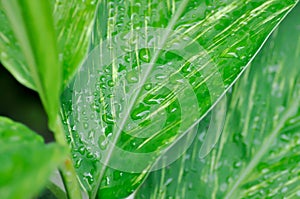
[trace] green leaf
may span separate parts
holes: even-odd
[[[267,0],[250,1],[246,0],[216,1],[177,0],[173,1],[144,1],[137,0],[124,3],[113,1],[102,1],[99,7],[89,56],[73,82],[63,96],[63,118],[76,165],[81,183],[93,199],[99,187],[98,198],[120,198],[128,196],[142,183],[156,160],[179,139],[201,120],[239,76],[275,27],[293,7],[297,1]],[[206,136],[202,156],[206,155],[217,140],[219,135],[217,131]],[[185,149],[179,149],[174,157],[178,156]]]
[[[24,65],[28,70],[33,82],[29,85],[34,85],[39,94],[48,115],[51,123],[55,122],[57,114],[59,110],[59,96],[61,87],[62,77],[61,79],[62,74],[61,65],[58,59],[57,42],[54,28],[52,15],[49,2],[47,1],[34,1],[30,0],[20,1],[16,0],[8,1],[2,0],[1,5],[6,16],[13,33],[24,57],[26,62]],[[7,55],[11,59],[17,59],[13,56]],[[13,48],[12,44],[10,44],[9,48]],[[19,66],[13,69],[17,70]],[[10,65],[9,66],[14,67],[14,65]]]
[[[4,117],[0,117],[0,163],[0,194],[1,198],[12,199],[19,199],[31,198],[37,194],[44,187],[53,171],[64,159],[66,154],[66,150],[56,144],[49,144],[45,145],[42,138],[23,125],[12,121]]]
[[[92,29],[94,23],[95,13],[97,9],[98,5],[98,0],[86,0],[82,1],[74,0],[51,0],[53,6],[53,10],[54,26],[57,34],[57,38],[59,57],[62,61],[63,69],[63,88],[67,85],[80,65],[81,65],[85,58],[88,52],[88,49],[91,37]]]
[[[136,195],[136,198],[266,198],[298,198],[300,194],[299,174],[300,170],[300,69],[300,23],[298,19],[298,14],[300,10],[299,4],[274,33],[259,55],[255,59],[248,70],[234,87],[222,136],[216,148],[205,158],[199,158],[199,150],[203,142],[202,137],[206,127],[204,122],[200,128],[198,136],[191,148],[177,161],[172,165],[159,171],[152,173]]]
[[[39,92],[41,98],[44,106],[49,116],[51,123],[54,123],[59,109],[59,97],[61,90],[68,82],[86,55],[90,38],[94,16],[97,6],[97,0],[89,1],[59,1],[49,1],[15,0],[9,1],[3,0],[1,3],[0,17],[1,21],[0,30],[0,39],[1,61],[4,65],[22,84]]]

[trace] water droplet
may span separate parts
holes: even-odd
[[[152,86],[152,85],[153,84],[149,83],[144,85],[144,89],[147,91],[151,90]]]
[[[132,144],[131,145],[134,147],[136,146],[136,142],[134,141],[130,143]]]
[[[75,163],[75,167],[78,168],[80,167],[82,160],[83,159],[78,159]]]
[[[138,77],[136,73],[133,71],[131,71],[126,74],[126,78],[129,83],[134,83],[138,82]]]
[[[156,104],[160,104],[165,100],[165,96],[163,95],[155,95],[149,94],[144,98],[143,102],[150,105]]]
[[[168,77],[164,74],[156,74],[155,77],[156,79],[161,80],[165,79]]]
[[[83,124],[83,128],[85,129],[89,129],[87,128],[89,127],[87,122],[84,122]]]
[[[123,173],[119,171],[114,171],[113,174],[113,179],[115,180],[119,180],[123,175]]]
[[[291,139],[287,136],[289,135],[283,134],[281,136],[280,134],[280,139],[284,141],[289,141]]]
[[[83,175],[85,180],[90,184],[92,184],[94,181],[94,179],[92,175],[90,174],[92,173],[88,173],[86,171]]]
[[[110,178],[107,176],[105,179],[105,184],[108,185],[110,184]]]
[[[119,64],[118,67],[118,72],[120,72],[124,70],[126,70],[126,66],[121,64]]]
[[[230,56],[236,58],[238,58],[238,55],[234,52],[228,52],[230,53],[226,53]]]
[[[226,183],[222,183],[220,187],[220,189],[223,193],[224,192],[227,190],[227,184]]]
[[[92,152],[88,152],[86,156],[88,158],[93,158],[94,157]]]
[[[283,193],[287,192],[288,191],[288,187],[283,187],[281,191]]]
[[[233,166],[235,167],[233,168],[239,168],[242,164],[242,162],[238,161],[236,162],[235,162]]]
[[[90,139],[94,138],[95,132],[94,130],[91,130],[88,135],[89,140]]]
[[[66,138],[66,139],[69,144],[72,140],[70,135],[67,135]]]
[[[112,133],[113,127],[110,125],[108,126],[104,129],[104,132],[107,137],[108,139],[109,137]]]
[[[168,186],[173,180],[173,178],[168,178],[166,182],[165,181],[165,186]]]
[[[138,107],[133,110],[131,114],[131,118],[134,120],[138,120],[143,118],[147,116],[147,114],[148,116],[150,112],[149,109],[150,111],[150,106],[145,106],[144,104],[140,103]]]
[[[103,121],[108,124],[114,124],[114,120],[113,117],[107,114],[103,114],[102,117]]]
[[[103,74],[101,77],[100,75],[100,80],[102,83],[105,82],[106,78]]]
[[[86,154],[85,153],[85,147],[84,146],[80,146],[78,149],[78,152],[82,155]]]
[[[140,50],[139,53],[139,58],[143,61],[149,63],[150,61],[150,54],[149,49],[145,48],[144,48]]]
[[[113,87],[114,86],[114,82],[112,80],[108,80],[107,84],[108,84],[109,87]]]
[[[105,150],[107,146],[108,142],[105,136],[104,135],[100,135],[98,139],[98,145],[101,150]]]
[[[124,58],[125,62],[130,63],[131,58],[130,55],[125,55]]]

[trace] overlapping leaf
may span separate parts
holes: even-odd
[[[125,4],[121,1],[104,1],[100,3],[93,36],[90,55],[63,97],[63,116],[66,129],[69,133],[69,140],[73,148],[74,159],[81,183],[93,198],[99,186],[98,198],[116,198],[125,197],[136,189],[141,183],[157,157],[174,142],[188,132],[207,112],[225,91],[236,79],[256,53],[270,33],[296,3],[296,1],[263,0],[255,1],[247,0],[241,1],[234,0],[223,2],[221,1],[176,1],[133,1]],[[217,139],[217,134],[211,134],[209,138]]]
[[[300,76],[300,24],[298,17],[300,6],[297,6],[294,11],[290,14],[274,33],[264,48],[251,65],[247,72],[234,87],[224,130],[219,144],[206,159],[199,158],[199,151],[205,126],[201,127],[199,131],[199,139],[195,140],[193,145],[184,156],[171,166],[160,171],[152,173],[146,182],[138,192],[135,198],[296,198],[300,196],[299,174],[300,170]]]
[[[57,35],[57,41],[58,45],[59,57],[62,62],[63,76],[63,87],[65,87],[73,76],[77,69],[84,60],[87,54],[93,28],[94,21],[95,15],[98,5],[98,0],[87,0],[83,1],[71,0],[51,0],[53,7],[53,11],[54,25]]]
[[[39,92],[42,101],[52,123],[54,123],[59,109],[59,97],[61,90],[68,82],[87,53],[91,30],[95,11],[97,7],[97,1],[50,1],[22,1],[14,0],[12,1],[1,1],[0,17],[1,21],[0,30],[0,59],[3,64],[22,84]]]
[[[64,159],[66,154],[66,150],[56,144],[45,145],[42,138],[24,126],[20,124],[3,117],[0,117],[0,163],[0,195],[2,198],[13,199],[19,199],[30,198],[36,195],[43,187],[46,183],[51,173]]]
[[[3,36],[0,38],[6,38],[6,46],[2,45],[1,54],[3,54],[12,61],[6,67],[11,67],[13,71],[18,73],[18,77],[22,76],[22,80],[30,76],[33,81],[29,83],[31,87],[34,85],[40,96],[43,104],[47,112],[52,123],[55,121],[59,108],[59,94],[62,80],[61,76],[62,72],[60,63],[58,59],[58,55],[56,38],[51,11],[48,1],[20,1],[15,0],[11,1],[1,1],[1,12],[4,12],[8,22],[6,27],[0,30]],[[16,55],[19,55],[24,58],[25,63],[22,63],[23,59],[19,60]],[[15,47],[17,44],[22,52],[20,52]],[[18,60],[22,64],[16,66],[10,64],[18,64]],[[19,73],[19,72],[26,72],[25,76]],[[16,54],[12,54],[12,51],[17,51]],[[5,59],[3,61],[4,65],[6,64]],[[8,34],[3,34],[5,30]],[[45,45],[45,41],[47,41],[48,45]]]

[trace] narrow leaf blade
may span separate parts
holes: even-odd
[[[30,198],[37,195],[45,185],[52,172],[64,159],[66,154],[66,150],[56,144],[51,144],[45,145],[42,138],[24,126],[20,124],[3,117],[0,117],[0,143],[1,147],[0,152],[0,162],[1,160],[0,169],[0,196],[9,199],[17,199]]]
[[[48,1],[22,1],[15,0],[11,1],[1,1],[0,17],[2,22],[0,28],[0,45],[1,55],[0,59],[3,64],[15,77],[15,78],[26,86],[39,92],[42,101],[50,119],[51,127],[55,121],[59,108],[59,96],[62,88],[64,88],[73,76],[76,70],[85,57],[88,49],[95,12],[98,4],[97,0],[93,1],[62,1],[58,0]]]
[[[76,1],[78,0],[52,0],[53,8],[53,15],[56,33],[57,33],[57,40],[59,52],[59,56],[62,60],[63,74],[63,88],[69,83],[69,81],[74,75],[77,69],[82,63],[87,55],[94,23],[95,14],[98,6],[98,0]]]
[[[23,66],[26,66],[33,81],[31,85],[34,85],[39,94],[48,115],[51,123],[55,122],[56,117],[59,110],[59,97],[61,86],[61,76],[62,72],[58,57],[56,37],[53,22],[49,1],[23,1],[13,0],[11,1],[1,1],[1,5],[8,20],[13,33],[24,57],[26,62]],[[13,48],[13,45],[8,47]]]

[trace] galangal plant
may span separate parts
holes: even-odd
[[[300,10],[297,0],[229,0],[225,1],[205,0],[149,0],[113,1],[81,0],[0,0],[0,59],[5,68],[22,84],[38,93],[48,117],[48,126],[55,136],[55,143],[45,144],[43,138],[23,125],[0,116],[0,198],[35,198],[47,187],[56,198],[125,198],[129,196],[138,198],[300,198],[300,121],[300,25],[298,14]]]

